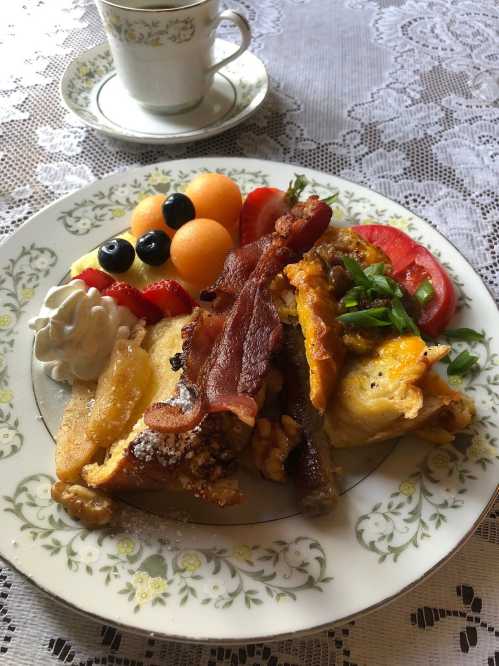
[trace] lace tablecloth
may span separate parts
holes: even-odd
[[[472,262],[495,295],[499,297],[499,107],[472,96],[470,87],[477,74],[499,66],[499,6],[496,0],[234,0],[228,4],[247,15],[253,28],[253,50],[263,59],[271,77],[271,91],[262,109],[248,122],[212,140],[169,148],[129,145],[104,138],[66,113],[59,100],[58,83],[66,66],[74,56],[105,39],[92,0],[27,0],[1,3],[0,14],[0,237],[5,238],[46,203],[113,171],[170,158],[220,154],[252,156],[290,162],[324,170],[372,187],[405,205],[435,224]],[[497,510],[492,512],[462,551],[420,588],[365,618],[308,639],[264,645],[225,648],[179,645],[130,635],[72,614],[42,595],[0,560],[0,662],[7,664],[127,664],[131,666],[243,664],[276,666],[297,665],[499,664],[498,532]]]

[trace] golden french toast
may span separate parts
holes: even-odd
[[[182,349],[181,329],[189,320],[191,316],[181,316],[162,320],[155,325],[149,327],[143,342],[143,351],[147,356],[151,371],[148,383],[144,390],[137,409],[137,417],[134,423],[122,437],[117,437],[111,447],[109,455],[103,464],[95,463],[87,465],[83,470],[83,478],[90,486],[103,487],[110,489],[126,489],[152,487],[159,485],[150,479],[143,478],[134,467],[133,461],[126,457],[128,447],[141,432],[147,429],[143,419],[144,410],[155,401],[168,399],[174,392],[179,374],[173,371],[169,359]]]
[[[241,495],[237,483],[225,477],[232,468],[235,454],[247,441],[249,431],[234,418],[221,414],[205,420],[196,431],[162,438],[160,433],[149,430],[142,415],[155,402],[168,400],[174,393],[179,373],[173,370],[169,360],[182,349],[182,328],[191,320],[189,315],[160,320],[158,324],[148,327],[138,359],[133,359],[130,369],[142,380],[145,367],[148,373],[147,385],[143,384],[141,395],[134,408],[135,420],[131,424],[125,417],[122,422],[129,424],[124,432],[122,424],[116,431],[117,437],[109,446],[109,409],[120,410],[117,395],[129,396],[129,381],[123,393],[113,391],[110,379],[111,363],[101,377],[106,386],[103,395],[108,396],[103,409],[90,411],[86,428],[94,433],[101,433],[103,438],[95,437],[94,441],[109,448],[104,461],[96,461],[85,465],[80,474],[88,487],[108,492],[166,488],[173,490],[188,490],[198,497],[222,506],[241,502]],[[126,416],[129,405],[125,399],[120,405]],[[118,411],[114,411],[114,418],[118,418]]]

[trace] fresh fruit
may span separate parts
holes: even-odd
[[[185,193],[193,203],[197,218],[206,218],[215,220],[232,232],[236,229],[242,205],[241,193],[236,183],[225,175],[214,173],[203,173],[198,176],[187,186]]]
[[[162,206],[162,211],[164,220],[167,226],[177,231],[182,225],[196,217],[196,212],[193,204],[190,198],[184,194],[180,193],[173,193],[165,200]]]
[[[247,196],[242,209],[240,217],[240,244],[245,245],[273,231],[276,220],[290,210],[286,199],[285,192],[276,188],[266,187],[262,187],[254,190]]]
[[[394,279],[406,288],[411,295],[415,294],[423,283],[430,283],[433,291],[432,297],[426,302],[422,308],[418,323],[421,329],[430,336],[436,337],[444,330],[455,313],[457,301],[454,286],[446,271],[438,261],[426,248],[412,240],[408,235],[396,228],[390,226],[374,224],[376,225],[358,225],[354,230],[373,245],[383,250],[390,260],[392,267],[392,275]]]
[[[144,319],[148,325],[153,324],[160,320],[163,316],[161,310],[145,298],[139,290],[127,283],[123,282],[116,282],[103,291],[103,295],[112,297],[118,304],[128,308],[134,315],[140,319]]]
[[[165,316],[174,316],[191,313],[196,304],[191,297],[179,283],[174,280],[162,280],[148,286],[142,293],[145,298],[159,308]]]
[[[171,241],[170,237],[163,230],[152,230],[140,236],[137,242],[136,247],[137,254],[142,261],[149,265],[158,266],[162,264],[169,258]]]
[[[257,188],[248,194],[243,205],[240,216],[240,244],[244,245],[252,242],[274,230],[276,220],[289,211],[297,202],[307,183],[305,176],[297,176],[294,182],[290,183],[288,190],[284,191],[273,187],[265,187]]]
[[[135,256],[135,251],[132,245],[126,240],[122,238],[114,238],[101,245],[98,251],[98,259],[101,266],[106,270],[115,273],[122,273],[128,270],[133,263]]]
[[[143,289],[147,285],[162,279],[173,279],[180,280],[178,273],[170,260],[158,267],[147,265],[136,255],[134,262],[127,272],[114,276],[120,280],[128,283],[139,289]],[[95,249],[76,260],[71,266],[71,278],[77,275],[88,268],[100,269],[98,258],[98,250]],[[137,240],[130,232],[125,232],[119,236],[135,245]]]
[[[132,213],[131,220],[131,231],[134,236],[138,238],[147,232],[153,230],[162,230],[172,238],[174,230],[167,227],[165,223],[162,210],[165,199],[165,195],[161,194],[157,194],[146,197],[138,203]]]
[[[135,409],[146,390],[152,372],[149,354],[133,339],[118,339],[115,344],[108,364],[104,372],[100,375],[95,396],[95,400],[86,429],[87,437],[101,447],[107,448],[114,442],[120,439],[130,428]]]
[[[79,279],[84,281],[89,288],[93,287],[101,291],[105,289],[115,282],[114,278],[108,274],[98,269],[92,268],[86,268],[79,274],[73,277],[72,279]]]
[[[62,421],[56,436],[56,449],[55,456],[57,477],[61,480],[67,482],[76,482],[80,477],[82,467],[91,462],[98,448],[97,444],[88,438],[84,430],[89,418],[89,406],[95,398],[96,384],[75,380],[72,387],[71,397],[64,410]]]
[[[231,236],[225,227],[211,219],[198,218],[183,225],[176,233],[172,241],[170,252],[172,261],[179,274],[186,280],[200,287],[205,287],[213,283],[223,269],[225,259],[233,244]]]

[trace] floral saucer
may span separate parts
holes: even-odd
[[[158,114],[144,108],[131,98],[117,76],[109,47],[106,43],[95,47],[78,56],[67,68],[61,82],[61,94],[64,105],[88,125],[114,138],[133,142],[156,144],[173,144],[205,139],[223,132],[245,120],[258,109],[265,99],[269,86],[267,72],[261,60],[248,51],[215,74],[212,87],[199,105],[185,112],[172,115]],[[233,43],[217,38],[215,45],[216,59],[226,57],[235,49]]]

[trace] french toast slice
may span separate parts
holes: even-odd
[[[143,419],[144,410],[155,401],[168,399],[173,393],[178,379],[178,373],[174,372],[169,361],[172,356],[181,350],[182,345],[181,330],[190,319],[189,315],[163,319],[153,326],[149,326],[143,342],[143,348],[148,355],[151,371],[148,385],[136,411],[139,416],[129,432],[111,446],[108,457],[102,464],[97,463],[87,464],[82,471],[83,480],[90,486],[110,490],[150,489],[164,485],[144,476],[140,465],[128,453],[129,446],[147,427]]]

